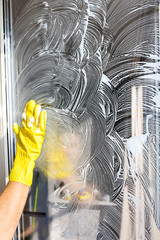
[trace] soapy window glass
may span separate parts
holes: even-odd
[[[44,1],[38,0],[15,0],[9,1],[10,25],[11,31],[9,35],[10,43],[11,74],[14,87],[13,95],[16,103],[14,113],[19,121],[26,102],[32,99],[41,104],[47,112],[47,125],[46,136],[41,155],[36,162],[36,168],[34,174],[34,179],[16,238],[28,239],[83,240],[112,240],[124,240],[141,239],[154,240],[160,238],[160,181],[159,136],[160,116],[159,37],[159,1],[119,0],[48,0]]]

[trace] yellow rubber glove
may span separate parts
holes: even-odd
[[[33,100],[32,100],[27,103],[23,114],[22,115],[23,120],[22,123],[23,127],[21,128],[16,122],[13,126],[13,129],[16,135],[17,139],[17,149],[16,156],[14,162],[13,167],[11,171],[9,179],[12,181],[20,182],[28,186],[31,186],[33,177],[33,170],[35,166],[35,160],[39,157],[42,147],[43,141],[45,137],[46,116],[46,112],[45,111],[41,111],[41,106],[35,104],[37,103]]]

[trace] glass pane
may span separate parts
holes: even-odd
[[[9,34],[8,53],[10,57],[6,60],[10,70],[8,80],[12,86],[12,97],[15,101],[13,113],[20,124],[20,116],[27,101],[34,99],[48,112],[46,136],[41,155],[36,162],[33,183],[21,221],[21,232],[17,238],[37,240],[41,239],[54,240],[112,240],[151,240],[160,239],[160,194],[159,133],[160,117],[159,44],[159,1],[145,0],[70,0],[66,1],[58,0],[31,0],[14,0],[4,5],[9,11],[8,20]]]

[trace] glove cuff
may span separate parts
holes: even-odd
[[[20,166],[13,165],[13,167],[10,173],[9,180],[12,181],[19,182],[24,184],[30,187],[32,185],[33,175],[33,170],[35,166],[35,163],[31,161],[29,161],[27,165],[25,163],[25,169]]]

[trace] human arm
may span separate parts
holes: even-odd
[[[40,105],[36,105],[35,101],[31,100],[26,106],[25,110],[23,114],[23,119],[22,123],[23,127],[21,128],[15,123],[13,127],[16,134],[17,140],[17,150],[15,159],[13,167],[11,171],[9,180],[10,180],[8,184],[0,196],[0,239],[6,240],[10,240],[14,233],[23,210],[29,192],[29,188],[32,184],[33,172],[35,162],[39,155],[41,151],[42,146],[45,135],[45,130],[46,114],[43,110],[41,113],[41,109]]]
[[[29,191],[29,186],[26,185],[18,182],[14,182],[10,181],[0,196],[0,239],[7,240],[11,240],[15,231],[24,208],[27,198]]]

